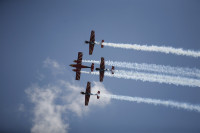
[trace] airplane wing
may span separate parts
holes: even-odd
[[[93,42],[94,44],[95,40],[95,31],[91,30],[93,31],[91,31],[90,42]]]
[[[90,96],[89,94],[91,93],[91,88],[90,84],[92,83],[88,82],[87,81],[87,85],[85,99],[85,106],[87,106],[89,102]]]
[[[76,71],[76,80],[80,80],[81,71],[80,73],[80,71]]]
[[[92,41],[92,45],[90,42],[89,46],[89,55],[93,55],[92,54],[94,48],[95,38],[95,33],[92,29],[91,33],[90,40],[91,43]]]
[[[104,71],[100,71],[100,82],[103,82],[104,75]]]
[[[94,47],[94,44],[89,44],[89,55],[92,55]]]
[[[82,56],[83,56],[82,52],[78,52],[78,55],[77,64],[82,64]]]
[[[103,70],[105,69],[105,64],[104,59],[105,58],[101,57],[100,69]],[[100,71],[100,82],[102,82],[104,77],[104,71]]]

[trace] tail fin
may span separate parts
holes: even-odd
[[[114,73],[115,67],[113,66],[112,65],[111,72],[113,75]]]
[[[101,48],[105,47],[104,46],[103,44],[104,40],[102,40],[101,43]]]
[[[100,97],[100,91],[98,91],[97,94],[97,99],[101,98]]]
[[[93,72],[94,68],[94,63],[92,63],[91,66],[91,72]]]

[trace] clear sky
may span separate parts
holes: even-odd
[[[200,133],[200,113],[191,111],[162,106],[156,106],[142,103],[138,103],[100,98],[99,102],[95,98],[91,99],[88,107],[84,106],[84,97],[78,93],[84,90],[88,81],[91,81],[94,92],[100,90],[102,92],[119,95],[132,96],[165,100],[171,100],[196,104],[200,104],[200,87],[195,87],[181,86],[140,81],[105,77],[103,83],[99,83],[99,76],[82,74],[80,81],[75,81],[75,74],[69,66],[77,56],[78,52],[83,52],[83,59],[94,60],[99,60],[102,56],[106,60],[121,61],[162,65],[169,65],[175,67],[187,67],[200,69],[200,59],[191,57],[151,52],[147,52],[107,47],[101,49],[99,45],[94,47],[93,55],[89,57],[89,47],[83,42],[89,39],[91,30],[95,30],[96,36],[96,41],[106,40],[105,42],[138,44],[142,44],[162,46],[168,46],[185,49],[200,50],[200,1],[196,0],[154,0],[150,1],[146,0],[119,0],[115,1],[107,0],[96,1],[88,0],[70,0],[30,1],[22,0],[18,1],[10,0],[8,1],[0,0],[0,58],[1,62],[0,69],[0,132],[10,133],[15,132],[25,133],[28,132],[67,132],[71,133],[82,132],[130,132],[147,133],[151,132],[172,133],[178,132],[185,133],[187,132]]]

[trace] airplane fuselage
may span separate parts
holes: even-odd
[[[86,41],[84,42],[87,44],[89,44],[94,45],[95,43],[96,42]]]
[[[96,95],[98,94],[94,94],[85,92],[81,91],[83,92],[79,92],[83,95]]]
[[[97,71],[109,71],[109,69],[104,69],[96,68]]]

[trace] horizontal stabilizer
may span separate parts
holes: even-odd
[[[112,65],[111,72],[113,75],[114,73],[115,67],[113,66]]]
[[[105,47],[104,46],[103,44],[104,40],[102,40],[101,43],[101,48]]]
[[[100,97],[100,91],[98,91],[97,94],[97,99],[101,98]]]

